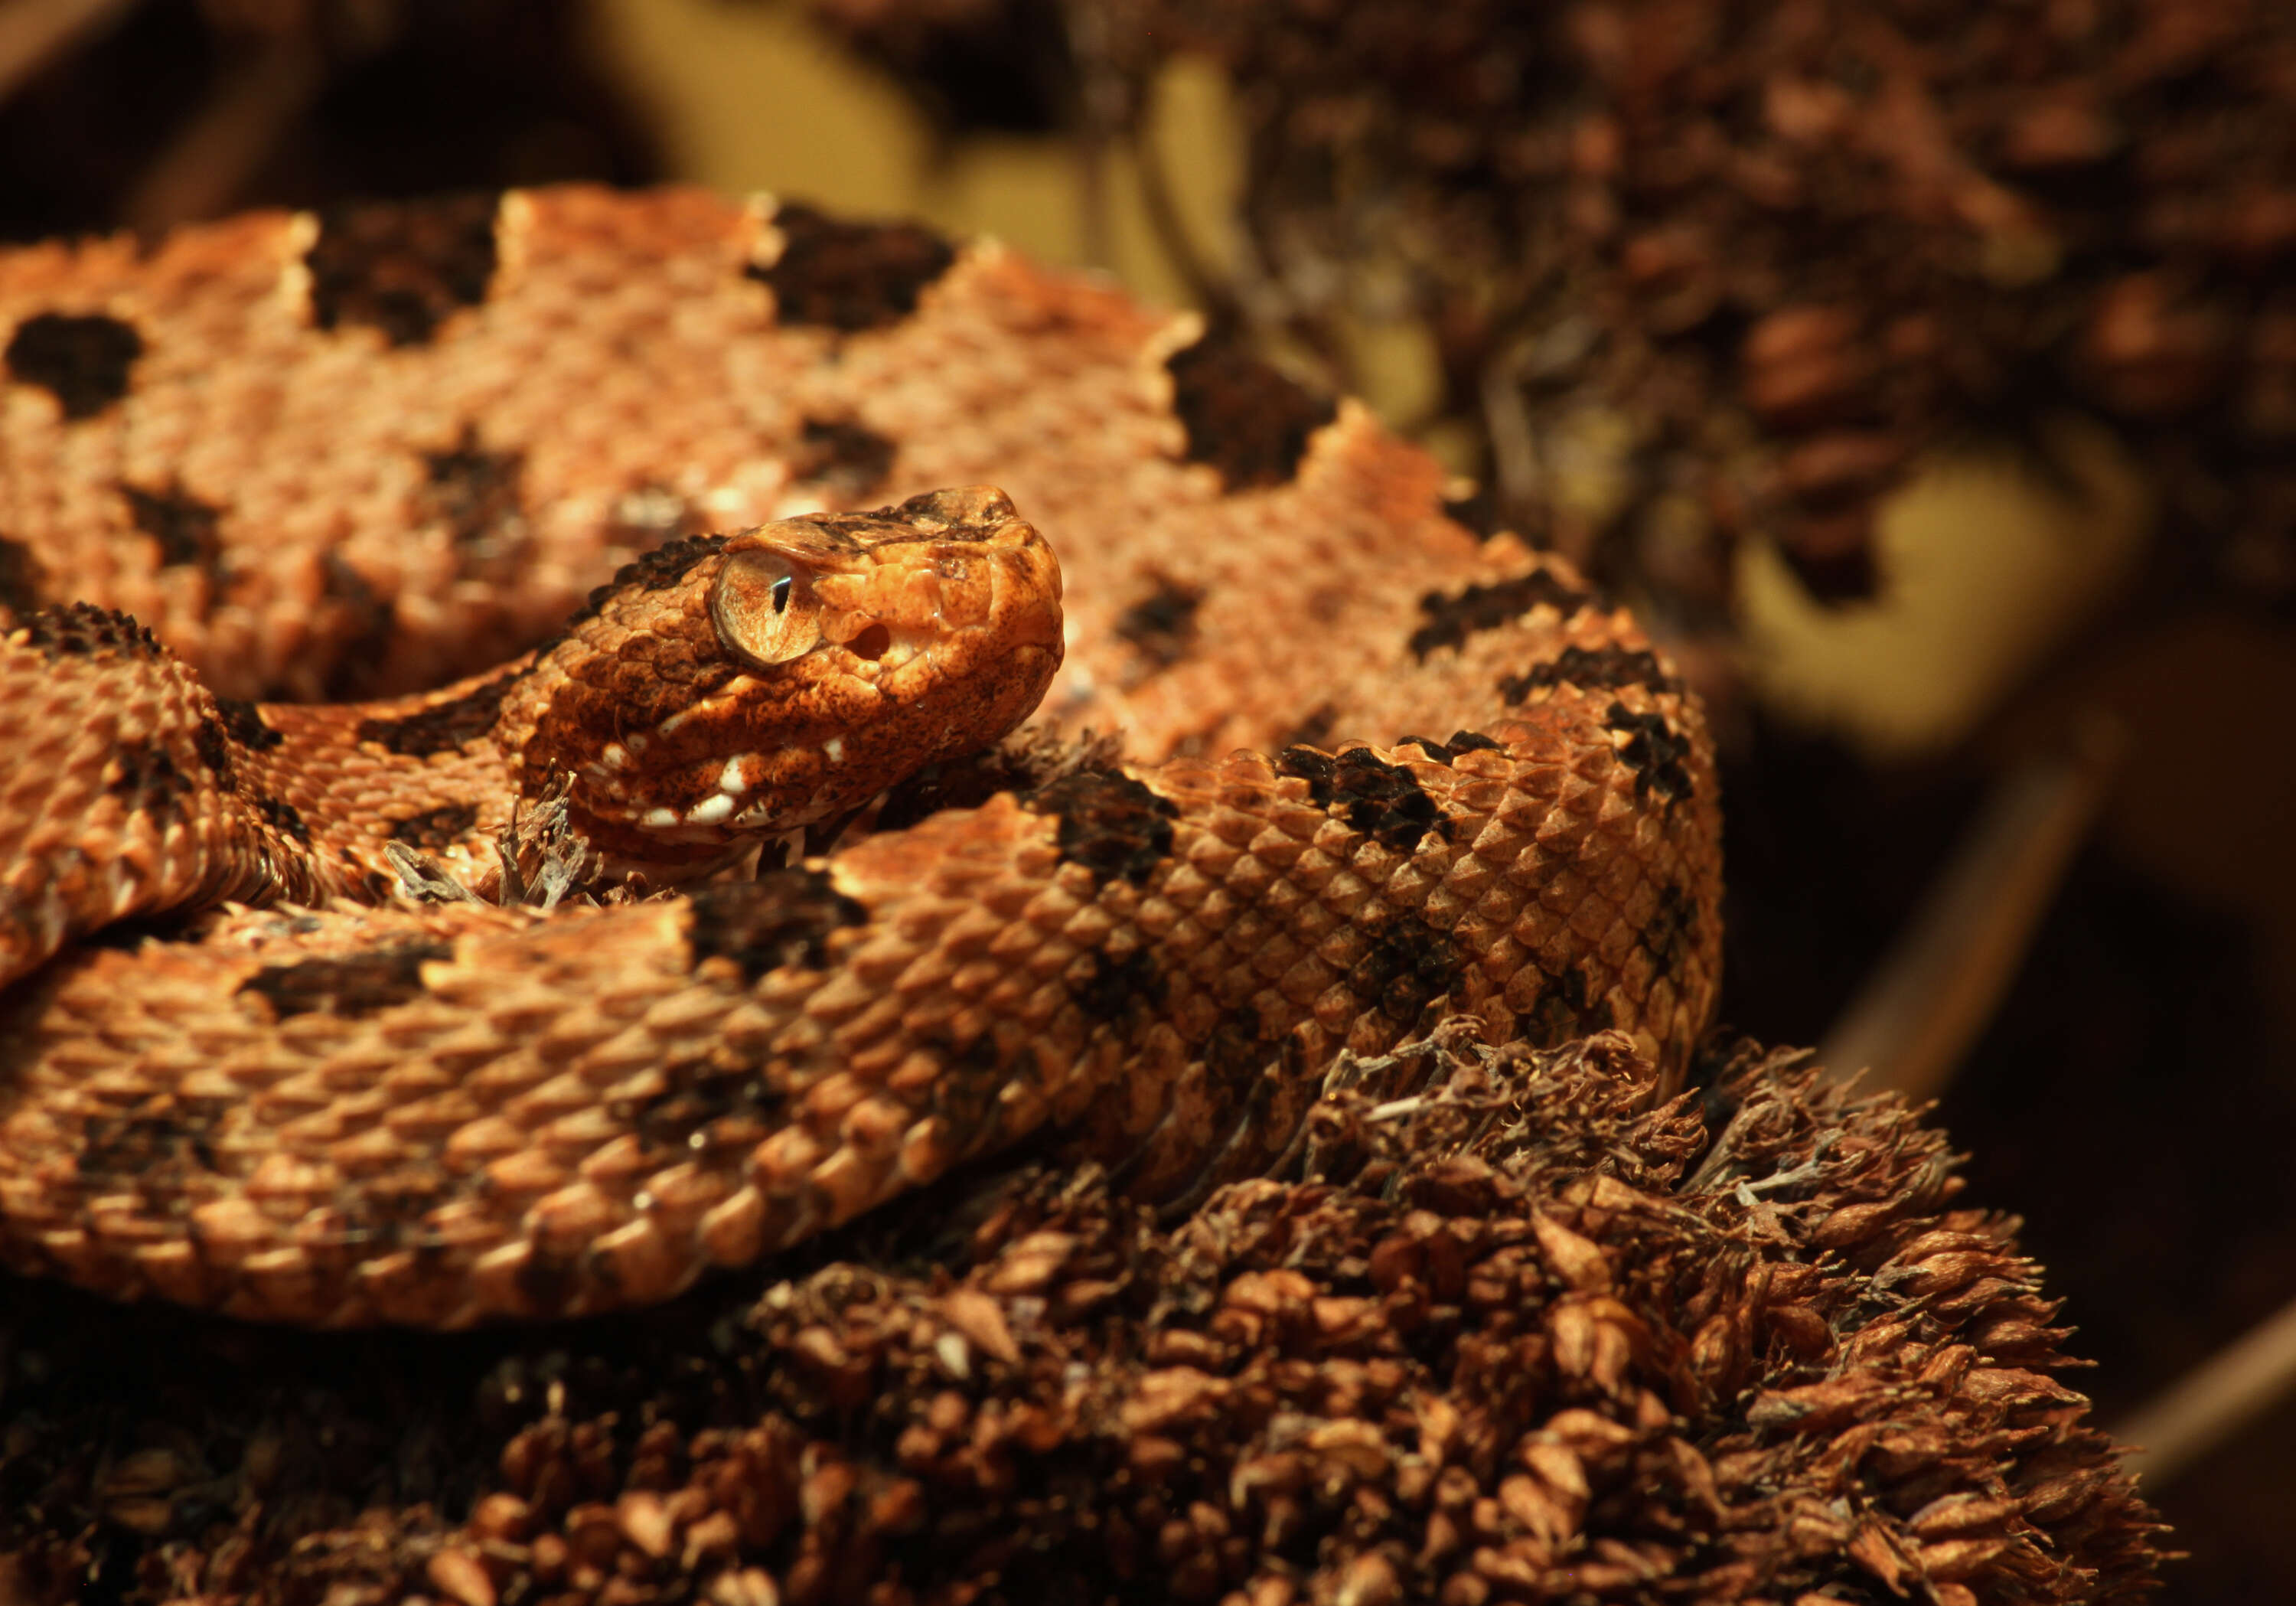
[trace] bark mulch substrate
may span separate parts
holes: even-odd
[[[1175,1223],[1111,1194],[1105,1177],[1036,1157],[953,1181],[759,1272],[635,1318],[472,1335],[297,1335],[103,1304],[37,1283],[8,1282],[0,1325],[0,1597],[40,1602],[204,1597],[318,1603],[709,1601],[732,1606],[841,1601],[1505,1602],[2047,1602],[2136,1599],[2149,1588],[2161,1531],[2060,1373],[2062,1332],[2005,1217],[1960,1208],[1947,1140],[1891,1099],[1857,1100],[1821,1083],[1807,1056],[1738,1045],[1710,1055],[1700,1090],[1657,1105],[1646,1066],[1617,1034],[1547,1051],[1475,1050],[1447,1028],[1437,1049],[1345,1067],[1309,1119],[1287,1174],[1226,1186]]]

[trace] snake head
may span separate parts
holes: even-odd
[[[923,765],[994,744],[1034,710],[1062,658],[1062,574],[1052,549],[999,490],[978,487],[933,492],[873,513],[805,515],[734,534],[675,543],[627,568],[537,660],[529,679],[530,731],[504,727],[521,754],[521,792],[533,799],[567,775],[575,824],[597,848],[631,866],[673,866],[718,854],[742,839],[836,820]]]

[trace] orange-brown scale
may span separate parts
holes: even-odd
[[[1677,1072],[1712,1011],[1718,960],[1718,813],[1701,716],[1660,657],[1567,570],[1450,522],[1441,467],[1345,401],[1334,408],[1105,286],[1045,272],[1003,251],[675,191],[627,197],[570,187],[512,194],[495,210],[395,210],[366,231],[273,213],[183,231],[152,251],[127,240],[0,253],[0,326],[34,334],[0,396],[0,517],[17,606],[78,596],[139,615],[229,692],[432,685],[540,639],[595,576],[666,539],[982,480],[1005,485],[1062,556],[1070,653],[1044,704],[1049,729],[1113,730],[1142,766],[935,815],[749,886],[707,885],[686,900],[537,916],[481,908],[217,916],[205,942],[72,954],[0,999],[0,1239],[14,1264],[287,1320],[445,1322],[642,1302],[711,1264],[761,1251],[1044,1120],[1075,1115],[1074,1141],[1159,1192],[1276,1146],[1337,1047],[1387,1044],[1437,1010],[1467,1008],[1490,1036],[1621,1025]],[[486,824],[427,798],[398,825],[429,852]],[[392,229],[453,247],[414,302]]]
[[[1168,1194],[1214,1164],[1247,1166],[1282,1147],[1335,1051],[1382,1052],[1441,1010],[1481,1017],[1492,1041],[1521,1034],[1557,988],[1679,1066],[1708,1009],[1715,979],[1713,791],[1693,710],[1677,691],[1559,682],[1477,737],[1082,774],[859,842],[827,861],[670,901],[554,914],[472,908],[231,916],[201,944],[70,958],[9,1002],[18,1067],[0,1124],[0,1242],[9,1261],[125,1296],[152,1294],[275,1321],[441,1324],[607,1308],[663,1298],[710,1265],[748,1262],[1052,1121],[1071,1124],[1071,1151],[1125,1165],[1136,1187]],[[1642,644],[1621,622],[1581,606],[1570,620],[1542,608],[1392,673],[1398,697],[1437,693],[1459,657],[1558,663],[1562,641],[1607,635],[1634,664]],[[1675,723],[1693,752],[1685,795],[1664,797],[1610,726],[1614,700]],[[1683,951],[1666,960],[1636,934],[1662,928],[1669,888],[1697,910]]]
[[[83,606],[42,613],[0,639],[0,724],[33,742],[0,796],[0,984],[111,920],[237,901],[385,897],[398,878],[390,844],[426,850],[477,896],[499,893],[496,838],[563,779],[570,830],[600,856],[600,875],[674,883],[709,870],[761,835],[834,819],[923,762],[991,743],[1034,708],[1060,659],[1059,565],[997,491],[980,487],[922,497],[879,515],[787,522],[733,536],[697,539],[630,566],[547,648],[441,691],[360,705],[249,704],[218,701],[134,622]],[[761,560],[805,572],[795,600],[760,624],[734,606],[743,564]],[[803,631],[761,659],[748,631]],[[738,770],[740,794],[694,817]]]

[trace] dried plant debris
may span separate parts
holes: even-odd
[[[1550,1051],[1482,1050],[1446,1031],[1434,1050],[1341,1067],[1293,1149],[1292,1176],[1236,1182],[1171,1224],[1053,1154],[957,1180],[830,1238],[810,1256],[638,1319],[441,1340],[392,1334],[319,1340],[128,1311],[20,1283],[2,1319],[12,1371],[0,1435],[0,1548],[26,1601],[187,1597],[285,1602],[870,1602],[998,1601],[1495,1602],[2065,1602],[2136,1599],[2150,1588],[2160,1529],[2059,1374],[2062,1333],[2006,1218],[1960,1208],[1945,1140],[1891,1099],[1849,1099],[1800,1056],[1741,1046],[1709,1063],[1710,1086],[1661,1105],[1628,1040],[1611,1033]]]
[[[1441,396],[1433,417],[1480,441],[1499,520],[1526,526],[1691,618],[1719,615],[1732,541],[1749,529],[1773,533],[1816,590],[1851,597],[1873,588],[1873,506],[1927,449],[2068,409],[2109,419],[2160,482],[2171,523],[2203,581],[2281,603],[2296,595],[2296,9],[2268,0],[2063,0],[2006,6],[1972,0],[1796,0],[1756,7],[1708,0],[1592,0],[1573,5],[1404,0],[1092,0],[1069,8],[1076,104],[1135,121],[1148,74],[1177,50],[1210,51],[1231,71],[1246,128],[1244,274],[1214,294],[1263,331],[1326,353],[1342,385],[1349,318],[1416,322],[1437,354]],[[1029,13],[1019,1],[810,3],[849,39],[918,57],[922,29],[978,49]]]

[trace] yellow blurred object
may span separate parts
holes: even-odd
[[[603,53],[654,111],[679,177],[734,194],[757,190],[822,203],[843,214],[914,217],[955,235],[992,235],[1039,260],[1109,269],[1143,297],[1173,306],[1185,302],[1188,291],[1152,226],[1130,153],[1109,152],[1103,177],[1108,261],[1091,260],[1084,159],[1063,139],[979,136],[939,147],[926,123],[890,81],[837,51],[793,6],[733,6],[705,0],[603,0],[597,10]],[[1241,180],[1242,136],[1218,71],[1185,60],[1167,69],[1152,89],[1147,128],[1193,251],[1218,271],[1233,257],[1229,221]]]
[[[1929,466],[1883,504],[1874,531],[1881,589],[1871,604],[1828,605],[1811,598],[1773,545],[1751,539],[1738,546],[1737,593],[1748,673],[1761,698],[1791,718],[1835,732],[1875,757],[1911,757],[1964,737],[2051,649],[2113,596],[2133,570],[2152,523],[2152,498],[2138,472],[2108,431],[2092,423],[2062,418],[2041,431],[2061,480],[2007,453],[1956,456]]]

